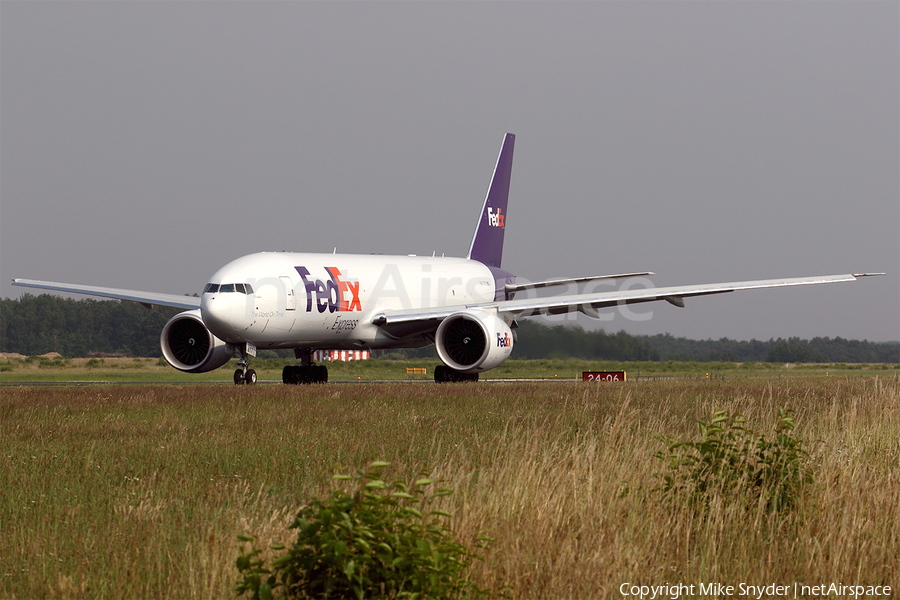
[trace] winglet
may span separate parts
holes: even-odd
[[[504,138],[492,178],[470,247],[467,258],[478,261],[490,267],[500,268],[507,211],[508,198],[515,140],[515,134],[507,133]]]

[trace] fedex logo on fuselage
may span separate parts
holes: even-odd
[[[511,337],[508,332],[502,335],[499,333],[497,333],[497,347],[511,347],[513,343]]]
[[[504,228],[504,223],[505,217],[502,213],[502,209],[497,207],[497,213],[494,213],[492,208],[488,206],[487,211],[488,222],[490,226],[499,227]]]
[[[314,304],[318,312],[344,312],[361,311],[361,303],[359,297],[359,282],[340,280],[341,274],[337,267],[325,267],[330,277],[327,281],[309,279],[310,273],[306,267],[297,266],[296,269],[303,281],[307,300],[306,311],[312,312]],[[349,293],[349,299],[346,297],[345,293]]]

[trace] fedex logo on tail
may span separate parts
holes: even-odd
[[[318,312],[344,312],[361,311],[361,303],[359,297],[359,282],[346,281],[340,280],[341,274],[337,267],[325,267],[330,279],[326,281],[315,279],[310,279],[310,272],[306,267],[298,266],[295,268],[303,281],[307,300],[306,310],[311,313],[314,303]],[[349,299],[346,297],[349,292]]]
[[[509,333],[501,334],[497,332],[497,347],[512,347],[513,342],[511,337]]]
[[[502,208],[497,208],[495,214],[492,207],[488,207],[487,210],[488,224],[491,226],[504,228],[504,223],[505,217],[502,212]]]

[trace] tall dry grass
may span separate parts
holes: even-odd
[[[900,584],[900,382],[895,378],[819,378],[769,380],[641,382],[622,385],[530,384],[391,385],[215,387],[4,388],[0,403],[0,597],[150,597],[221,598],[230,596],[237,578],[238,532],[254,535],[264,544],[290,541],[286,525],[309,494],[325,494],[331,474],[383,458],[393,464],[387,474],[406,479],[425,469],[457,492],[443,500],[463,541],[484,532],[496,541],[472,573],[483,587],[504,585],[515,598],[618,598],[620,584],[780,583]],[[656,435],[695,436],[696,420],[722,408],[742,413],[756,432],[772,432],[781,406],[791,408],[816,470],[813,486],[792,514],[772,514],[714,502],[705,514],[661,501],[651,492],[664,465],[651,457],[663,447]]]
[[[480,574],[484,581],[507,581],[515,597],[568,598],[618,597],[621,583],[652,585],[710,582],[789,585],[800,583],[889,584],[896,590],[900,579],[900,391],[896,381],[877,381],[858,385],[848,381],[760,383],[734,390],[728,386],[678,385],[619,390],[612,399],[588,388],[572,399],[568,418],[537,416],[504,429],[497,439],[498,452],[487,468],[476,469],[464,456],[443,462],[441,472],[463,491],[455,503],[461,530],[483,529],[496,537],[496,543]],[[692,433],[694,418],[725,408],[745,414],[757,432],[774,432],[779,406],[794,407],[817,472],[814,484],[797,510],[786,515],[714,503],[708,512],[660,503],[652,490],[663,465],[649,457],[661,447],[655,435]]]

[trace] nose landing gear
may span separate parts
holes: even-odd
[[[241,357],[237,364],[240,368],[234,371],[234,382],[236,385],[245,384],[255,384],[257,381],[257,374],[255,370],[248,368],[249,364],[248,353],[246,348],[246,344],[242,344],[239,348],[241,355]]]
[[[234,374],[234,383],[238,385],[243,384],[255,384],[257,381],[257,375],[254,369],[246,369],[246,372],[242,369],[237,369]]]

